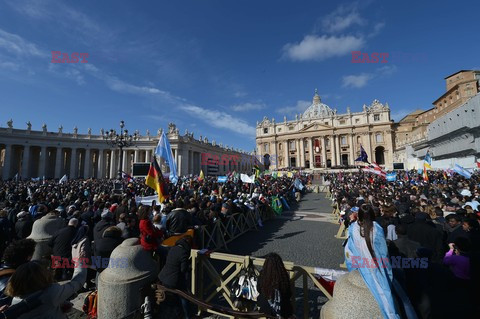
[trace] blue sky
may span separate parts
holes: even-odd
[[[129,129],[154,132],[174,121],[182,133],[187,129],[217,142],[251,151],[254,147],[255,124],[265,116],[282,121],[284,114],[290,119],[307,107],[317,87],[323,102],[343,113],[349,105],[352,111],[357,111],[374,99],[389,103],[395,120],[417,108],[426,109],[445,91],[444,77],[461,69],[480,69],[478,54],[480,47],[478,21],[479,1],[371,1],[351,2],[306,0],[302,1],[238,0],[116,1],[1,1],[0,5],[0,121],[3,128],[11,117],[15,127],[24,128],[29,119],[38,131],[45,122],[51,131],[57,131],[59,124],[69,133],[76,126],[85,134],[90,126],[95,134],[102,128],[117,128],[120,120],[125,120]],[[353,50],[389,53],[388,63],[355,64],[351,62]],[[52,51],[89,53],[88,63],[51,63]]]

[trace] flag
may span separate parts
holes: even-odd
[[[360,151],[360,155],[355,161],[363,162],[368,163],[369,163],[368,160],[368,156],[362,145],[360,145],[361,150]]]
[[[201,170],[198,178],[198,181],[203,181],[204,179],[204,175],[203,170]]]
[[[296,178],[294,182],[294,187],[300,190],[300,191],[303,190],[304,186],[298,178]]]
[[[477,168],[480,168],[480,161],[478,161],[476,162]]]
[[[255,179],[255,175],[249,176],[245,174],[241,174],[240,177],[241,181],[244,183],[254,183]]]
[[[277,195],[273,196],[272,195],[272,199],[271,206],[272,208],[277,215],[281,215],[282,211],[283,211],[283,207],[282,202]]]
[[[443,176],[446,181],[448,179],[447,174],[445,170],[443,170]]]
[[[218,183],[225,183],[227,180],[227,176],[218,176],[217,179]]]
[[[409,180],[409,176],[408,171],[405,171],[404,180],[408,182]]]
[[[370,163],[372,164],[366,166],[363,168],[362,169],[364,172],[371,173],[378,175],[384,178],[386,178],[386,173],[379,165],[374,162]]]
[[[425,156],[424,161],[424,170],[428,169],[426,168],[431,169],[432,167],[432,159],[429,153],[429,150],[428,150]]]
[[[155,150],[155,155],[159,157],[160,165],[165,162],[165,166],[168,166],[169,171],[168,175],[170,181],[175,185],[178,181],[178,177],[176,164],[173,155],[169,141],[164,130],[159,141]]]
[[[63,183],[67,182],[68,179],[66,174],[59,180],[59,184],[63,184]]]
[[[461,166],[457,164],[454,165],[453,171],[462,176],[468,179],[472,178],[471,177],[471,173],[467,170]]]
[[[127,172],[122,171],[121,174],[122,174],[122,178],[125,179],[126,179],[127,182],[132,182],[134,181],[133,177],[126,173]]]
[[[159,203],[163,203],[168,196],[168,188],[163,177],[161,170],[155,157],[153,158],[148,174],[145,181],[145,184],[156,191],[158,196]]]
[[[256,178],[258,178],[260,174],[260,169],[258,165],[254,165],[255,175]]]
[[[386,180],[389,182],[395,182],[397,178],[397,174],[396,172],[393,172],[386,174]]]

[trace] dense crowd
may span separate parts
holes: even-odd
[[[34,308],[19,318],[30,318],[37,315],[43,318],[62,318],[71,305],[68,301],[77,290],[84,289],[94,289],[99,275],[106,267],[83,267],[85,263],[92,265],[92,256],[109,258],[112,251],[127,238],[139,238],[141,245],[163,266],[158,278],[165,287],[187,290],[189,266],[184,261],[190,254],[190,249],[196,245],[194,237],[186,236],[177,241],[173,247],[168,248],[161,244],[168,237],[187,233],[189,229],[205,226],[210,229],[217,221],[226,222],[232,215],[253,212],[257,223],[262,226],[262,216],[275,213],[272,201],[278,200],[285,205],[292,204],[298,199],[300,190],[295,187],[294,179],[306,183],[309,176],[281,177],[263,176],[254,183],[244,183],[232,175],[226,183],[218,183],[216,178],[210,176],[200,181],[197,176],[182,177],[176,185],[168,183],[168,198],[162,203],[153,202],[146,205],[138,202],[138,198],[153,195],[153,190],[146,186],[143,179],[128,180],[72,180],[62,183],[56,180],[34,181],[9,180],[0,182],[0,254],[2,261],[0,272],[0,309],[4,310],[26,301],[31,305],[33,300],[38,302]],[[52,254],[38,257],[35,249],[36,243],[29,236],[35,238],[34,234],[37,221],[46,219],[55,224],[56,231],[48,242]],[[173,312],[172,317],[188,317],[189,310],[183,299],[178,299],[169,310]],[[67,284],[59,285],[55,282],[66,280]],[[64,266],[77,262],[76,267]],[[270,292],[275,289],[263,286]]]
[[[425,182],[421,174],[412,171],[398,173],[398,180],[390,182],[380,176],[361,172],[351,173],[329,174],[325,178],[331,182],[330,187],[333,197],[334,205],[338,205],[343,222],[348,226],[349,240],[345,243],[347,264],[351,268],[359,269],[367,283],[370,276],[376,277],[371,281],[380,283],[375,278],[389,277],[384,286],[382,294],[392,291],[392,315],[383,315],[389,318],[410,317],[415,314],[419,318],[473,318],[479,314],[478,304],[480,277],[480,177],[477,172],[468,179],[455,173],[450,174],[440,171],[429,171],[429,180]],[[387,267],[394,277],[382,271],[380,257],[384,257],[393,262]],[[361,258],[356,259],[352,268],[352,250],[368,260],[373,260],[371,264],[358,262]],[[392,267],[394,259],[399,256],[408,262]],[[408,298],[401,298],[395,290],[404,290]],[[415,259],[428,262],[417,264],[410,262]],[[369,287],[375,295],[375,287]],[[395,288],[395,283],[399,283],[398,289]]]

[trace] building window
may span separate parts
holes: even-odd
[[[383,142],[383,135],[381,133],[377,133],[375,136],[376,142],[379,143]]]
[[[269,145],[270,144],[266,143],[264,145],[264,151],[268,153],[269,151]]]
[[[278,128],[278,132],[281,132],[282,129],[280,128]]]
[[[339,123],[340,125],[344,125],[345,124],[345,120],[340,120]]]
[[[324,122],[324,125],[328,125],[328,122]]]
[[[302,127],[306,128],[308,126],[306,124]]]
[[[290,131],[294,129],[293,125],[292,127],[291,125],[289,128]]]
[[[345,136],[341,136],[341,145],[347,145],[347,137]]]
[[[280,151],[281,149],[282,151],[282,143],[279,143],[278,147]]]
[[[374,121],[380,121],[380,114],[374,114]]]
[[[361,142],[361,136],[357,136],[357,144],[360,144]]]
[[[360,121],[360,119],[356,118],[355,121],[355,122],[357,125]]]
[[[330,146],[330,139],[327,138],[325,141],[325,144],[327,147]]]
[[[296,142],[294,141],[290,141],[289,144],[289,150],[293,151],[296,150]]]
[[[266,134],[268,133],[268,128],[264,128],[263,130],[265,135]]]

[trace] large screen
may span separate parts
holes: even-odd
[[[149,167],[150,167],[150,163],[134,163],[132,173],[133,177],[144,177],[148,175]]]

